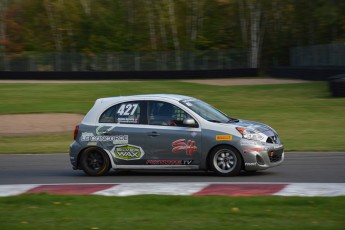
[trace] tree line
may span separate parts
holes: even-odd
[[[156,52],[172,51],[177,53],[185,51],[210,51],[240,49],[248,49],[250,67],[257,68],[263,68],[274,65],[289,65],[289,48],[300,46],[345,42],[345,1],[341,0],[97,0],[0,0],[0,51],[2,60],[6,60],[12,54],[35,54],[51,52],[72,53],[85,53],[89,55],[105,52]],[[175,55],[176,63],[182,62],[180,55]]]

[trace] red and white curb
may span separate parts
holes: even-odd
[[[91,195],[114,196],[126,196],[151,194],[160,195],[170,195],[215,196],[302,196],[322,196],[326,197],[339,196],[345,196],[345,183],[120,183],[118,184],[53,184],[37,185],[33,184],[15,185],[0,185],[0,197],[15,196],[25,194],[37,194],[42,193],[68,195]]]

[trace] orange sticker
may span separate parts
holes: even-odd
[[[216,135],[216,139],[217,141],[228,140],[232,140],[232,135]]]

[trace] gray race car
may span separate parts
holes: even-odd
[[[282,143],[275,130],[264,124],[230,117],[203,101],[187,96],[168,94],[154,94],[150,95],[123,96],[97,99],[94,105],[84,118],[80,124],[76,126],[74,134],[74,141],[70,146],[70,160],[74,169],[81,169],[87,174],[93,176],[100,176],[105,174],[111,169],[170,169],[211,170],[222,176],[233,176],[239,174],[240,170],[253,171],[261,170],[280,165],[284,159],[284,152]]]

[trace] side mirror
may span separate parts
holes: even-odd
[[[189,127],[197,127],[198,126],[196,122],[193,118],[187,118],[183,120],[183,124]]]

